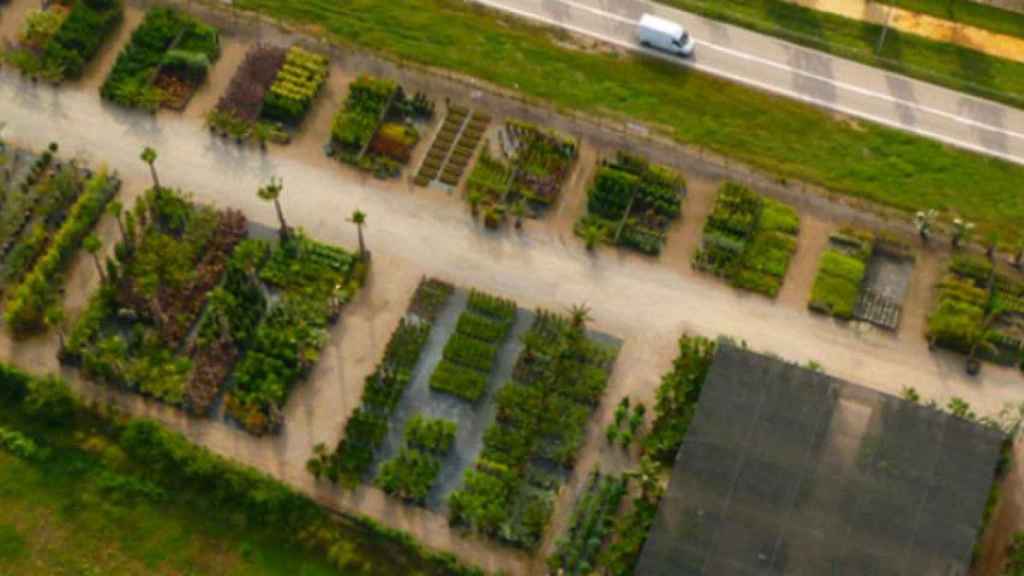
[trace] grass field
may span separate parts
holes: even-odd
[[[877,51],[883,27],[795,5],[783,0],[657,0],[663,3],[831,53],[877,67],[891,70],[965,92],[1024,108],[1024,64],[991,56],[948,43],[929,40],[920,36],[889,30],[881,52]],[[900,5],[908,9],[932,8],[949,3],[949,0],[898,0],[885,3]]]
[[[74,426],[53,429],[40,426],[15,409],[0,406],[0,428],[22,432],[51,453],[41,461],[22,460],[0,448],[0,576],[44,575],[119,576],[185,575],[244,576],[446,576],[453,573],[436,560],[425,558],[406,545],[352,523],[337,524],[341,539],[327,554],[295,544],[292,533],[282,534],[280,525],[254,522],[240,506],[228,506],[178,479],[146,477],[138,464],[127,457],[101,422],[79,415]]]
[[[1024,14],[1014,12],[968,0],[882,0],[883,3],[903,8],[909,10],[969,25],[1012,36],[1024,37]]]
[[[564,109],[642,120],[680,141],[695,144],[744,161],[785,178],[797,178],[826,186],[838,192],[910,211],[929,207],[956,213],[1008,238],[1019,235],[1024,215],[1024,167],[947,147],[927,139],[868,123],[855,123],[801,103],[779,98],[653,59],[586,52],[565,47],[555,32],[455,0],[345,0],[236,0],[236,5],[319,30],[339,42],[359,45],[418,63],[451,69],[551,102]]]

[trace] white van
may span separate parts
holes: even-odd
[[[689,57],[694,53],[695,43],[682,26],[674,22],[648,14],[644,14],[639,23],[637,38],[641,45],[684,57]]]

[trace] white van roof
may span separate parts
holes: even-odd
[[[639,24],[641,28],[653,30],[666,35],[672,38],[678,39],[682,36],[684,31],[681,25],[671,21],[649,14],[644,14],[641,19]]]

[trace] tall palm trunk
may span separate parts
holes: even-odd
[[[154,183],[154,187],[159,190],[162,189],[155,168],[154,163],[150,162],[149,165],[151,171],[151,175]]]
[[[288,227],[284,217],[282,209],[278,199],[276,197],[274,200],[274,204],[279,221],[281,230],[280,229],[280,234],[282,238],[288,238]]]
[[[366,253],[363,232],[363,228],[361,223],[357,226],[360,257],[365,258]]]

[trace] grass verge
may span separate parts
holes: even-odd
[[[1020,108],[1024,108],[1024,63],[996,57],[960,46],[890,29],[886,34],[882,50],[877,50],[883,31],[883,26],[864,22],[792,4],[784,0],[658,0],[662,3],[756,31],[873,66],[890,70],[959,91],[1002,102]]]
[[[236,5],[317,31],[338,42],[354,44],[420,64],[451,69],[550,102],[565,110],[639,120],[680,141],[691,143],[740,160],[784,178],[795,178],[819,184],[838,192],[908,211],[930,208],[954,212],[1008,238],[1018,236],[1024,213],[1024,196],[1020,190],[1024,167],[951,148],[921,137],[869,123],[857,123],[804,104],[777,97],[667,63],[643,57],[585,51],[568,47],[565,34],[454,0],[404,0],[396,3],[377,0],[236,0]]]
[[[316,504],[269,477],[219,458],[153,422],[110,420],[76,404],[61,381],[32,379],[0,363],[0,511],[0,574],[158,575],[275,576],[408,576],[482,576],[482,572],[462,567],[449,555],[429,552],[406,535],[358,517],[331,519]],[[12,435],[23,439],[12,446]]]
[[[992,31],[998,33],[1024,38],[1024,14],[1011,11],[969,0],[880,0],[884,3],[908,10]]]

